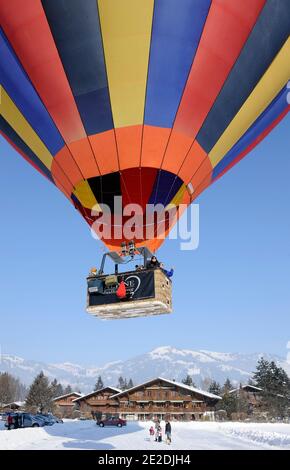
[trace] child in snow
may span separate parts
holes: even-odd
[[[158,439],[158,430],[160,426],[160,421],[157,419],[155,423],[155,441],[159,440]]]
[[[156,434],[157,440],[158,442],[162,442],[162,429],[160,425],[159,425],[157,429],[157,433]]]
[[[153,438],[155,433],[153,426],[151,426],[149,430],[150,440],[150,442]]]

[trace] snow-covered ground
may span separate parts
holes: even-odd
[[[129,422],[125,428],[100,428],[92,421],[67,420],[65,423],[43,428],[28,428],[8,431],[4,429],[4,423],[0,421],[0,449],[36,449],[57,449],[61,450],[70,449],[118,450],[129,449],[152,450],[169,449],[165,442],[159,443],[149,440],[149,431],[150,423]],[[172,444],[169,448],[177,450],[228,449],[236,450],[251,449],[255,450],[264,449],[290,449],[290,424],[279,424],[229,423],[204,422],[178,423],[172,422]],[[161,424],[164,430],[164,423]]]

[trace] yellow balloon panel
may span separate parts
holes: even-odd
[[[288,39],[252,92],[232,121],[208,155],[214,168],[223,157],[242,136],[249,128],[257,118],[267,107],[287,82],[290,76],[290,37]]]
[[[146,88],[147,72],[149,56],[152,23],[154,0],[99,0],[98,2],[106,65],[108,77],[112,110],[115,128],[143,124],[143,119]]]
[[[6,92],[3,87],[0,86],[0,116],[2,116],[21,138],[31,149],[43,164],[49,169],[51,168],[53,158],[46,146],[43,143],[36,133],[27,121]]]
[[[97,209],[101,211],[96,199],[89,185],[87,180],[84,180],[79,183],[74,191],[74,194],[85,208],[89,208],[90,209],[94,207],[95,207],[96,211]]]

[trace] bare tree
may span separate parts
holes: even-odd
[[[6,373],[0,373],[0,403],[5,404],[10,403],[14,401],[23,401],[27,393],[27,389],[20,381],[20,380],[14,377],[10,373],[4,372]]]

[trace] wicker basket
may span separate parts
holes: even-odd
[[[102,319],[118,319],[138,317],[158,315],[172,312],[172,283],[162,271],[157,268],[154,272],[154,277],[155,297],[150,299],[132,300],[121,301],[116,303],[93,306],[89,306],[89,299],[88,299],[86,311],[90,314],[98,317]]]

